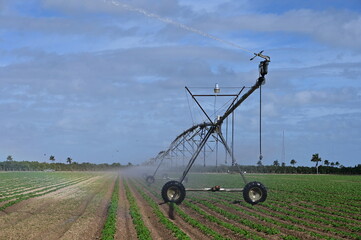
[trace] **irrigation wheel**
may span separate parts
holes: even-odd
[[[178,205],[183,201],[186,195],[186,192],[184,187],[183,184],[177,181],[168,181],[163,187],[161,193],[164,202],[168,202],[175,203]]]
[[[246,202],[251,204],[254,205],[260,202],[264,202],[266,200],[267,196],[267,190],[265,186],[262,183],[258,182],[251,182],[247,184],[246,185],[243,190],[243,195],[244,199]]]
[[[151,184],[155,182],[155,178],[152,176],[147,176],[146,178],[146,182],[149,184]]]

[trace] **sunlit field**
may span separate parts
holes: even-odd
[[[39,239],[43,236],[50,236],[46,239],[203,239],[361,239],[361,176],[321,175],[280,175],[262,174],[246,175],[248,181],[260,181],[268,188],[268,198],[264,202],[252,206],[244,201],[241,193],[209,192],[187,192],[185,200],[179,205],[171,204],[162,204],[161,189],[168,179],[156,179],[155,183],[150,185],[141,177],[127,177],[123,173],[108,172],[95,173],[87,172],[0,172],[0,239]],[[242,188],[244,184],[239,174],[190,174],[188,183],[184,183],[186,188],[202,188],[217,185],[229,188]],[[169,177],[180,177],[175,175]]]

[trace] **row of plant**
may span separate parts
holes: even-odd
[[[0,187],[0,196],[4,194],[11,193],[12,191],[16,191],[39,186],[43,186],[44,184],[53,183],[57,183],[83,177],[90,177],[95,175],[87,173],[53,172],[0,172],[0,182],[2,183]]]
[[[332,212],[325,213],[315,210],[317,209],[311,208],[305,208],[298,205],[292,205],[276,201],[270,201],[270,205],[271,204],[299,213],[299,215],[301,215],[305,218],[312,218],[314,221],[322,223],[326,225],[330,225],[334,227],[342,227],[347,228],[352,231],[361,231],[361,226],[359,226],[360,222],[355,220],[344,217],[338,216],[333,215]]]
[[[228,219],[232,219],[241,224],[255,230],[259,232],[263,232],[269,235],[276,235],[280,233],[280,230],[276,228],[266,226],[244,218],[238,214],[235,214],[215,205],[215,204],[210,202],[206,200],[201,199],[192,197],[188,198],[192,200],[192,201],[202,205],[215,212],[220,214]]]
[[[333,239],[336,237],[330,237],[326,235],[318,233],[318,231],[314,231],[307,229],[301,227],[303,226],[313,229],[317,229],[324,232],[329,232],[334,235],[338,235],[341,237],[349,237],[353,238],[358,236],[351,232],[358,230],[353,230],[350,232],[340,230],[331,225],[315,223],[315,217],[307,217],[303,215],[291,210],[287,210],[287,208],[279,207],[273,205],[267,201],[268,202],[262,203],[263,207],[259,206],[252,206],[245,204],[241,207],[247,208],[266,215],[270,215],[274,218],[285,221],[291,222],[297,226],[294,230],[298,229],[297,230],[302,232],[306,232],[310,235],[314,237],[326,239]],[[227,205],[227,202],[230,207],[235,208],[234,205],[229,204],[230,201],[232,201],[232,197],[226,194],[216,194],[212,196],[218,196],[217,199],[222,202],[221,205]],[[281,224],[288,229],[292,229],[294,227],[287,227],[287,224]],[[248,212],[247,214],[253,214]],[[333,224],[330,221],[329,224]],[[240,207],[238,210],[241,211]],[[288,226],[293,226],[292,224]]]
[[[257,240],[264,239],[264,238],[258,236],[246,230],[236,226],[228,222],[226,222],[213,215],[210,214],[201,209],[200,207],[193,203],[189,201],[184,201],[183,204],[189,208],[193,210],[209,221],[216,223],[216,224],[232,231],[237,234],[249,239],[259,239]]]
[[[136,185],[134,183],[133,185],[138,192],[146,201],[152,209],[155,214],[163,225],[172,232],[173,235],[178,239],[190,239],[188,235],[182,231],[179,227],[166,216],[163,213],[160,209],[157,203],[141,189]]]
[[[355,201],[354,199],[361,199],[361,192],[353,190],[361,187],[360,177],[356,176],[335,176],[281,175],[251,175],[246,177],[250,180],[248,181],[255,180],[262,181],[272,193],[267,201],[268,202],[273,201],[271,200],[282,202],[286,204],[306,203],[316,211],[322,211],[327,208],[330,215],[337,215],[358,220],[361,218],[359,201]],[[212,179],[217,179],[214,181],[218,186],[220,181],[226,184],[230,187],[240,187],[242,183],[239,178],[239,176],[222,174],[224,175],[212,175]],[[211,180],[206,176],[196,175],[190,176],[190,182],[194,176],[197,180],[196,185],[201,186],[206,184]],[[231,179],[225,181],[224,179]]]
[[[11,192],[20,190],[40,185],[44,184],[44,182],[53,182],[53,178],[49,177],[51,176],[46,176],[42,179],[39,178],[34,176],[35,177],[20,177],[21,176],[16,174],[17,175],[9,176],[10,175],[11,174],[0,174],[0,175],[4,175],[10,177],[1,179],[2,184],[0,187],[0,196],[2,196],[5,194],[11,193]],[[19,177],[15,177],[18,176],[20,176]]]
[[[214,223],[231,231],[238,235],[240,235],[247,238],[254,239],[265,239],[247,230],[241,228],[229,222],[224,221],[217,217],[213,215],[208,213],[201,208],[196,204],[190,201],[186,200],[185,199],[182,203],[182,204],[194,212],[202,217],[202,218]],[[154,184],[156,185],[152,185],[152,189],[155,191],[161,187],[161,184]],[[148,191],[151,188],[147,187]],[[224,237],[219,238],[224,240]],[[159,195],[156,196],[159,197]]]
[[[128,185],[124,179],[123,180],[123,184],[124,186],[127,199],[130,205],[130,209],[129,209],[131,217],[132,217],[133,224],[134,224],[138,239],[145,240],[151,240],[152,238],[149,230],[145,225],[143,219],[141,215],[135,198],[131,192]]]
[[[266,202],[259,205],[253,206],[247,204],[241,205],[229,204],[233,198],[231,194],[227,193],[206,194],[208,199],[212,196],[218,196],[220,204],[216,199],[216,205],[222,209],[228,209],[223,206],[243,209],[248,214],[252,215],[259,220],[256,222],[266,221],[280,227],[276,227],[282,234],[284,229],[288,229],[287,233],[298,235],[300,234],[306,234],[312,237],[327,239],[343,238],[360,239],[360,231],[361,205],[359,204],[360,192],[354,190],[361,187],[361,180],[359,176],[323,176],[293,175],[251,175],[246,177],[249,181],[256,180],[260,181],[265,184],[269,191],[269,196]],[[189,183],[185,183],[186,186],[195,187],[208,187],[216,185],[220,185],[239,188],[243,185],[239,175],[227,174],[189,174]],[[198,205],[202,194],[198,192],[194,194],[190,191],[182,205],[187,204],[187,200],[193,196],[192,203]],[[156,186],[158,193],[164,183],[164,181]],[[296,237],[285,234],[284,238],[296,238]],[[214,212],[217,211],[211,209],[207,206],[203,205]],[[218,210],[218,215],[223,210]]]
[[[238,227],[231,223],[227,221],[227,222],[223,221],[215,216],[208,213],[198,206],[203,201],[198,198],[190,197],[188,194],[187,199],[191,199],[192,201],[185,200],[182,204],[193,211],[197,214],[206,219],[234,232],[245,237],[250,237],[250,235],[252,239],[264,239],[256,235],[251,232],[244,229]],[[241,218],[234,214],[225,211],[210,204],[203,204],[203,207],[208,207],[211,212],[216,212],[221,214],[227,219],[231,219],[243,225],[251,228],[257,231],[264,232],[271,235],[279,233],[279,230],[275,229],[268,228],[260,224],[254,223],[248,220]],[[152,192],[156,197],[160,198],[160,196],[157,192],[163,183],[159,184],[159,181],[157,184],[150,186],[146,186],[147,190]],[[214,235],[216,239],[225,239],[217,233],[212,235]],[[143,181],[138,181],[141,185],[145,186]],[[180,213],[180,217],[181,216],[188,215]],[[194,220],[194,223],[199,221]],[[196,226],[199,223],[195,223]]]
[[[344,211],[339,211],[333,208],[328,207],[330,206],[323,208],[316,208],[312,203],[306,202],[298,202],[297,204],[301,207],[303,207],[309,209],[317,209],[318,212],[322,213],[326,213],[330,214],[334,216],[339,216],[345,218],[357,220],[357,222],[361,221],[361,217],[360,213],[358,216],[354,211],[350,210],[346,212]]]
[[[175,211],[182,219],[188,223],[193,227],[199,229],[200,231],[216,240],[225,240],[229,238],[224,237],[220,234],[212,229],[213,228],[208,227],[197,220],[193,218],[188,214],[182,210],[179,206],[175,205],[173,205]],[[149,187],[147,186],[146,190],[155,197],[157,198],[161,198],[160,194],[153,188],[155,187]],[[143,187],[144,190],[145,188],[144,181],[139,181],[138,179],[137,183]]]
[[[25,194],[32,193],[38,193],[43,191],[47,191],[48,189],[55,188],[62,185],[69,183],[77,183],[89,179],[82,177],[84,178],[80,178],[72,180],[73,181],[65,180],[59,183],[49,182],[39,186],[34,186],[30,188],[24,188],[21,190],[20,190],[6,194],[6,193],[0,198],[0,202],[6,201],[11,199],[15,199],[20,197],[24,195],[25,192]]]
[[[262,208],[258,205],[259,206],[252,206],[248,204],[232,204],[232,197],[228,195],[215,194],[211,197],[207,196],[208,199],[214,199],[219,202],[218,205],[226,206],[235,210],[256,218],[262,221],[270,223],[280,227],[278,228],[282,233],[282,228],[290,230],[294,232],[299,232],[310,235],[312,237],[320,238],[325,239],[334,239],[334,238],[319,233],[302,227],[302,225],[298,225],[303,222],[297,219],[298,218],[293,218],[287,215],[283,215],[278,213],[271,212]],[[286,239],[290,238],[295,239],[298,237],[287,235],[282,237]],[[290,222],[297,225],[289,224]]]
[[[287,216],[288,219],[295,223],[310,227],[334,234],[335,234],[346,237],[353,237],[351,238],[357,237],[357,234],[351,233],[353,232],[348,232],[338,229],[334,228],[336,227],[329,224],[333,224],[334,225],[338,223],[333,223],[329,221],[325,221],[321,219],[316,216],[309,215],[291,210],[285,209],[286,208],[276,206],[269,203],[264,203],[263,206],[267,207],[266,211],[273,210],[271,211],[276,212],[283,215],[283,217]],[[319,224],[322,223],[324,224]]]
[[[16,198],[12,197],[11,198],[11,199],[15,199],[7,202],[1,206],[0,207],[0,211],[2,211],[11,206],[25,200],[36,197],[42,196],[69,186],[79,183],[80,182],[85,180],[83,178],[81,181],[79,180],[70,181],[57,185],[54,187],[50,187],[42,189],[39,191],[35,191],[20,195],[16,196]]]
[[[115,182],[114,187],[108,209],[107,213],[107,217],[104,225],[102,230],[101,237],[102,240],[113,240],[116,232],[117,211],[118,207],[119,195],[119,176],[118,176]]]
[[[274,219],[274,218],[266,216],[263,214],[259,214],[257,210],[257,207],[251,207],[253,211],[250,211],[250,209],[246,210],[241,204],[233,204],[231,200],[227,199],[228,196],[217,194],[210,196],[208,194],[207,198],[208,200],[212,200],[216,201],[218,206],[224,206],[230,209],[232,209],[238,212],[253,218],[253,219],[266,223],[271,224],[278,228],[281,233],[282,228],[290,230],[294,232],[301,232],[306,233],[308,232],[304,229],[297,226],[282,222]],[[298,237],[291,235],[286,235],[281,237],[284,239],[299,239]]]

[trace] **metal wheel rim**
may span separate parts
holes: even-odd
[[[177,200],[180,196],[180,191],[178,187],[170,187],[167,191],[167,196],[169,200]]]
[[[261,189],[257,187],[252,188],[250,189],[248,194],[250,199],[254,202],[259,201],[262,197],[263,194]]]

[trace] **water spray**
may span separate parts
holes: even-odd
[[[121,7],[126,10],[139,13],[147,17],[152,18],[158,20],[167,24],[170,24],[185,30],[188,31],[192,32],[210,39],[212,39],[225,44],[239,49],[245,51],[249,53],[253,53],[252,51],[248,50],[233,42],[226,40],[220,38],[202,31],[193,27],[191,27],[173,20],[172,19],[160,16],[154,13],[149,12],[144,9],[132,6],[121,2],[116,0],[104,0],[104,2],[108,3],[108,2],[118,7]]]

